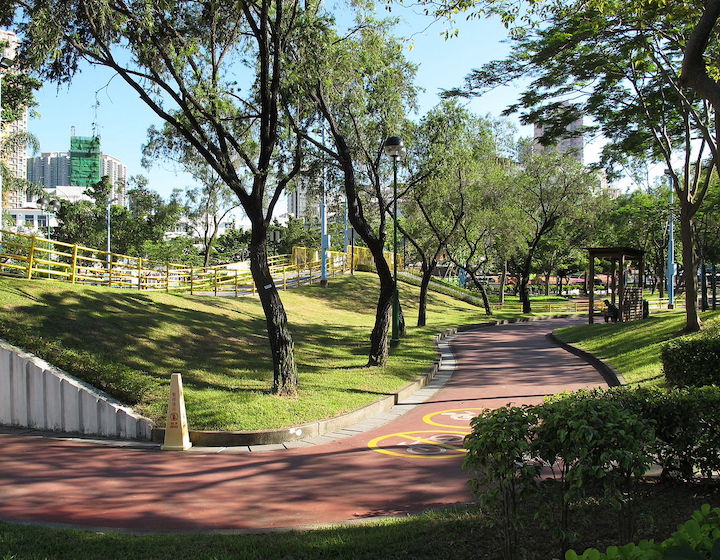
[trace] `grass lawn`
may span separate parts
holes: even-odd
[[[255,298],[222,298],[75,286],[54,281],[0,278],[0,336],[40,356],[132,405],[139,411],[163,425],[170,372],[182,372],[189,423],[192,429],[248,430],[285,427],[350,411],[391,393],[426,371],[437,353],[431,337],[445,328],[487,320],[482,309],[441,294],[429,293],[427,328],[415,328],[418,289],[409,285],[399,285],[409,332],[384,368],[365,368],[370,330],[373,324],[377,292],[376,276],[365,272],[332,279],[328,288],[309,286],[282,293],[295,343],[301,395],[293,399],[274,397],[267,392],[272,383],[272,367],[261,306]]]
[[[663,343],[679,335],[684,325],[685,317],[684,312],[664,312],[656,314],[645,320],[626,323],[600,323],[559,329],[556,334],[562,339],[594,354],[622,373],[629,385],[654,385],[661,386],[665,383],[661,369],[660,350]],[[720,319],[720,310],[702,313],[703,322],[709,322]]]
[[[47,559],[80,560],[136,559],[151,560],[205,560],[235,558],[246,560],[356,559],[405,559],[500,560],[499,528],[493,525],[477,506],[467,506],[359,525],[314,530],[252,535],[201,534],[136,536],[127,534],[53,529],[0,523],[0,559],[5,560],[40,560]],[[637,538],[665,539],[702,504],[720,505],[720,492],[717,485],[662,483],[642,487],[637,505],[638,521]],[[571,528],[575,532],[573,548],[579,551],[589,547],[602,549],[617,542],[617,516],[609,505],[589,500],[575,505],[571,512]],[[524,560],[549,560],[560,557],[551,528],[532,516],[542,497],[521,502],[520,546]]]

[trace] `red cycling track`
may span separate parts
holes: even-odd
[[[297,527],[411,512],[472,500],[466,485],[468,474],[462,470],[461,438],[468,432],[469,421],[479,410],[507,404],[539,403],[545,395],[584,387],[606,385],[595,368],[553,344],[545,334],[556,328],[581,322],[577,318],[502,325],[459,334],[449,343],[456,359],[456,369],[445,385],[425,402],[393,421],[356,435],[323,444],[270,452],[179,453],[146,448],[130,448],[9,432],[0,435],[0,519],[148,531],[251,530],[284,527]]]

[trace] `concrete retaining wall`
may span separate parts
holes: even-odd
[[[37,429],[127,439],[151,440],[153,423],[99,390],[38,358],[0,339],[0,425],[16,426]]]

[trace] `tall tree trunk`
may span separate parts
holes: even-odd
[[[293,342],[287,323],[287,315],[269,270],[266,240],[267,227],[263,224],[253,223],[251,241],[249,245],[250,259],[250,268],[260,299],[265,315],[273,362],[273,382],[272,393],[283,396],[293,396],[297,395],[298,376],[294,359]]]
[[[545,296],[549,296],[550,294],[550,272],[545,273]]]
[[[335,155],[343,174],[343,183],[346,196],[348,217],[351,224],[373,255],[380,284],[380,292],[376,309],[376,319],[370,338],[370,347],[367,366],[382,366],[386,363],[389,352],[389,346],[387,338],[390,322],[394,289],[393,275],[383,253],[385,241],[385,221],[384,208],[380,212],[380,223],[377,236],[364,214],[363,206],[356,183],[353,154],[330,109],[321,84],[317,84],[315,91],[315,99],[324,118],[328,125],[337,150]]]
[[[528,287],[533,252],[530,252],[526,257],[523,263],[520,276],[519,291],[519,295],[522,306],[522,311],[524,314],[528,314],[532,312],[529,292]]]
[[[392,273],[383,253],[383,246],[373,242],[374,247],[368,246],[373,255],[380,284],[380,292],[377,305],[375,323],[370,338],[370,348],[367,366],[382,366],[386,363],[389,353],[388,334],[391,320],[394,289],[394,283]]]
[[[696,332],[700,330],[702,325],[697,304],[698,290],[696,273],[697,263],[694,244],[693,223],[692,217],[689,215],[691,210],[689,204],[681,199],[680,224],[682,245],[683,263],[683,275],[685,287],[686,322],[684,332]]]
[[[428,262],[423,259],[422,270],[422,274],[420,290],[418,314],[417,326],[422,327],[426,325],[426,316],[427,296],[430,282],[432,277],[432,273],[438,261]]]
[[[468,268],[466,268],[467,273],[471,276],[471,278],[481,294],[485,311],[488,316],[493,314],[492,310],[487,293],[484,286],[477,278],[474,271]]]
[[[519,287],[519,293],[520,301],[522,305],[522,312],[525,314],[531,313],[531,306],[530,299],[528,291],[528,285],[529,279],[528,275],[523,273],[520,280]]]

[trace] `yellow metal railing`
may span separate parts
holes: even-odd
[[[42,237],[1,230],[0,249],[0,275],[27,278],[49,278],[78,284],[101,285],[115,288],[224,295],[255,294],[256,289],[247,263],[238,263],[209,267],[195,267],[182,264],[155,261],[47,239]],[[270,271],[276,285],[280,290],[320,281],[322,272],[319,251],[303,247],[295,247],[291,254],[268,257]],[[367,248],[355,247],[353,252],[349,246],[348,253],[333,251],[327,252],[327,274],[331,277],[350,271],[350,256],[353,255],[355,264],[372,264],[372,256]],[[392,263],[392,253],[385,253],[386,258]]]

